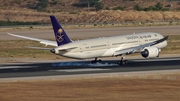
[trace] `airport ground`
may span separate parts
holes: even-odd
[[[62,79],[56,79],[36,80],[26,81],[26,80],[14,82],[1,82],[0,85],[1,89],[0,90],[0,100],[3,101],[51,101],[95,101],[93,100],[100,101],[179,101],[180,97],[179,95],[180,93],[180,80],[157,79],[147,78],[124,78],[117,76],[119,77],[105,77],[97,78],[99,77],[93,78],[84,78]],[[163,75],[162,77],[167,77],[167,75]],[[180,77],[179,73],[178,75],[175,75]]]
[[[179,85],[180,81],[180,73],[179,66],[180,58],[172,59],[174,58],[166,58],[168,59],[161,58],[163,59],[149,60],[136,60],[138,59],[131,60],[129,64],[125,66],[91,66],[87,67],[82,65],[83,66],[74,66],[70,65],[66,66],[65,62],[61,66],[59,62],[55,63],[60,65],[59,66],[52,62],[48,63],[40,63],[18,64],[12,64],[0,65],[1,68],[6,66],[10,70],[0,70],[1,73],[0,78],[0,100],[5,101],[42,101],[47,101],[51,100],[56,101],[62,100],[63,101],[70,101],[74,100],[78,101],[82,101],[86,100],[90,101],[94,100],[103,101],[107,101],[111,100],[116,101],[130,101],[135,100],[142,101],[146,100],[147,101],[179,101],[180,87]],[[39,76],[43,74],[45,76]]]
[[[138,72],[138,70],[123,73],[126,75],[111,75],[111,73],[105,73],[105,75],[99,75],[87,76],[87,74],[83,74],[79,76],[75,75],[70,75],[72,76],[64,75],[67,77],[54,77],[44,76],[39,79],[34,79],[39,77],[35,76],[31,76],[33,79],[27,78],[21,79],[20,77],[16,77],[12,79],[3,81],[4,78],[0,78],[0,100],[5,101],[42,101],[47,101],[51,100],[56,101],[62,100],[63,101],[73,101],[71,100],[82,101],[86,100],[90,101],[94,100],[107,101],[111,100],[114,101],[133,101],[131,100],[140,101],[157,101],[161,100],[166,101],[179,101],[180,88],[179,83],[180,85],[179,59],[172,61],[159,61],[158,63],[154,62],[146,62],[145,64],[141,64],[137,62],[133,62],[139,66],[141,66],[140,70],[147,67],[152,71],[147,72],[144,71]],[[166,54],[171,57],[179,57],[179,30],[180,26],[153,26],[151,27],[134,27],[112,28],[107,28],[85,29],[67,29],[66,33],[67,32],[71,38],[76,39],[83,39],[97,37],[107,36],[130,33],[146,32],[150,31],[153,32],[157,32],[165,35],[167,34],[171,36],[170,40],[171,44],[169,45],[174,46],[167,50],[176,54],[172,55],[168,53],[162,55],[167,56]],[[12,31],[12,33],[28,36],[47,39],[52,39],[54,38],[52,30],[36,30],[30,31],[25,31]],[[7,32],[0,32],[0,39],[2,43],[4,40],[9,41],[7,49],[10,49],[15,46],[18,49],[23,49],[23,45],[27,44],[32,42],[30,40],[25,44],[25,40],[21,41],[17,38],[12,37],[5,34]],[[138,68],[132,62],[132,67],[117,67],[113,69],[117,70],[130,69],[132,70]],[[9,61],[14,63],[12,64],[19,64],[25,57],[21,54],[18,58],[22,56],[24,58],[17,61]],[[43,62],[38,59],[33,60],[31,56],[28,61],[39,63],[38,61]],[[158,68],[165,69],[168,67],[168,71],[159,72]],[[20,41],[22,46],[18,47],[16,46]],[[61,61],[61,59],[54,58],[56,59],[52,61]],[[23,51],[17,50],[16,54]],[[13,73],[19,75],[18,71]],[[38,71],[39,74],[44,72],[42,71]],[[45,68],[48,65],[44,63]],[[94,71],[90,74],[96,74]],[[0,76],[1,76],[6,73],[1,73]],[[44,54],[52,54],[48,52]],[[10,59],[13,57],[5,57]],[[104,69],[112,68],[114,67],[109,67]],[[28,72],[24,72],[22,73],[28,74]],[[12,42],[17,43],[12,45]],[[171,40],[172,37],[175,40]],[[5,44],[1,44],[2,47]],[[34,46],[34,44],[29,44]],[[38,72],[35,71],[31,73]],[[24,63],[28,63],[27,61]]]
[[[53,54],[48,51],[35,50],[31,49],[24,48],[24,46],[28,46],[45,47],[45,46],[36,42],[31,41],[27,40],[22,40],[18,38],[10,36],[9,37],[6,33],[8,32],[26,36],[34,37],[43,39],[47,39],[54,40],[54,38],[53,31],[51,30],[45,29],[47,30],[20,30],[16,31],[16,30],[13,31],[11,30],[3,32],[0,32],[0,48],[1,46],[0,53],[0,57],[1,63],[4,62],[17,62],[43,60],[51,60],[60,61],[66,59],[68,59]],[[160,33],[164,35],[168,35],[170,36],[168,40],[168,46],[162,50],[161,54],[163,55],[166,54],[170,54],[177,55],[180,53],[179,40],[180,39],[179,30],[180,26],[178,25],[176,26],[156,26],[130,27],[124,27],[104,28],[96,28],[76,29],[65,29],[69,36],[74,40],[85,39],[98,37],[102,37],[118,35],[134,33],[147,32],[151,31],[152,32],[156,32]],[[138,57],[141,57],[140,54],[137,54]],[[9,47],[12,46],[14,47]]]

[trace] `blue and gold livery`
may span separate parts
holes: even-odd
[[[50,17],[52,24],[55,36],[57,43],[58,46],[60,46],[71,42],[70,38],[68,36],[58,21],[55,16],[50,16]]]

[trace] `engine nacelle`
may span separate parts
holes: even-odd
[[[158,48],[153,46],[151,47],[145,47],[141,53],[142,57],[147,58],[154,58],[159,56],[159,52],[160,52]]]

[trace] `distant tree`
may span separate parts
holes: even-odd
[[[122,10],[123,12],[124,8],[120,6],[119,6],[117,7],[112,8],[112,10]]]
[[[134,10],[141,11],[144,9],[139,6],[140,5],[135,5],[134,8]]]
[[[149,6],[149,10],[152,11],[157,9],[153,6]]]
[[[79,1],[73,4],[72,5],[76,7],[83,7],[81,8],[86,7],[88,7],[88,0],[77,0]]]
[[[58,4],[58,0],[52,0],[51,3],[53,5],[57,5]]]
[[[39,0],[38,4],[37,5],[37,10],[39,11],[43,11],[47,8],[48,4],[48,0]]]
[[[104,8],[107,10],[110,10],[110,8],[108,7]]]
[[[96,4],[100,1],[98,0],[89,0],[90,7],[91,6],[95,6],[95,4]]]
[[[148,8],[145,8],[142,10],[147,11],[155,11],[157,9],[153,6],[149,6]]]
[[[156,9],[157,10],[161,10],[163,7],[161,3],[159,2],[155,5]]]
[[[97,9],[95,10],[100,10],[104,8],[104,4],[99,0],[89,0],[89,5],[91,6],[93,6]]]
[[[101,2],[99,2],[95,4],[95,6],[96,10],[100,10],[104,8],[104,4]]]

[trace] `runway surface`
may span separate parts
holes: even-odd
[[[101,63],[93,64],[89,61],[77,61],[59,62],[39,63],[20,63],[8,64],[4,64],[0,65],[0,78],[5,78],[24,77],[30,77],[47,76],[60,75],[58,76],[65,75],[69,75],[88,74],[107,73],[129,72],[142,71],[146,71],[165,70],[175,70],[180,69],[180,57],[175,57],[173,58],[167,58],[147,59],[130,59],[128,64],[124,66],[121,66],[117,65],[117,60],[108,60],[104,61]]]
[[[114,60],[105,61],[100,64],[91,64],[90,61],[86,61],[78,62],[80,61],[64,62],[57,62],[51,63],[53,62],[43,63],[26,63],[2,64],[0,66],[0,78],[24,77],[48,76],[55,75],[70,75],[85,74],[106,73],[128,72],[139,71],[163,70],[168,70],[179,69],[180,67],[180,57],[178,58],[172,58],[152,59],[148,60],[144,59],[133,60],[129,60],[129,64],[125,66],[118,66],[117,64],[117,60],[112,61]],[[97,37],[111,36],[123,34],[129,34],[143,32],[156,32],[160,33],[164,35],[169,34],[169,35],[174,34],[179,34],[180,25],[177,26],[156,26],[134,27],[126,27],[104,28],[100,28],[78,29],[66,29],[66,31],[70,37],[70,38],[75,39],[83,39]],[[11,33],[27,36],[38,38],[47,39],[54,39],[53,30],[27,30],[23,31],[11,31]],[[19,40],[20,38],[13,37],[6,34],[8,32],[0,32],[0,40]]]
[[[65,29],[65,30],[68,34],[70,38],[75,39],[84,39],[98,37],[113,36],[115,35],[130,34],[144,32],[155,32],[159,33],[163,35],[170,35],[175,34],[179,35],[180,33],[179,34],[180,25],[176,25],[178,26],[152,26],[134,27],[123,27],[105,28],[91,28],[73,29]],[[12,33],[27,36],[36,38],[47,39],[54,39],[54,37],[53,30],[24,30],[19,31],[13,31],[9,32]],[[18,40],[21,38],[15,38],[17,37],[10,36],[6,34],[8,32],[0,32],[0,40]]]

